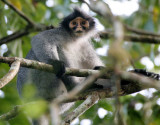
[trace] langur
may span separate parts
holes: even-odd
[[[32,47],[28,54],[26,58],[31,60],[35,60],[49,64],[54,65],[56,72],[56,74],[38,70],[36,69],[27,68],[21,67],[18,75],[17,86],[19,94],[23,97],[23,90],[26,84],[33,84],[36,88],[35,97],[39,98],[39,97],[44,99],[50,101],[57,97],[57,96],[67,92],[73,89],[76,85],[81,83],[86,78],[80,78],[72,76],[64,76],[65,71],[65,67],[68,67],[82,69],[93,69],[98,66],[104,67],[103,63],[97,55],[90,40],[97,32],[95,26],[95,22],[93,18],[80,10],[76,8],[69,16],[65,17],[63,21],[60,23],[59,27],[52,29],[44,31],[33,37],[31,43]],[[71,105],[64,104],[62,110],[66,111]],[[134,71],[142,74],[143,71],[138,70]]]
[[[26,84],[32,84],[36,87],[37,93],[36,91],[35,97],[40,97],[49,101],[53,99],[59,95],[65,92],[69,91],[77,85],[77,84],[82,83],[85,78],[80,78],[72,76],[64,76],[65,71],[65,67],[68,67],[82,69],[92,69],[97,66],[105,66],[97,55],[90,41],[91,37],[94,36],[97,32],[94,19],[90,16],[86,14],[79,9],[75,8],[74,11],[61,22],[58,28],[56,28],[44,31],[33,37],[31,43],[32,47],[28,54],[27,54],[26,58],[31,60],[35,60],[49,64],[54,65],[56,72],[56,76],[55,74],[33,69],[21,67],[18,75],[17,86],[19,94],[23,97],[23,89]],[[64,110],[67,110],[66,106]]]

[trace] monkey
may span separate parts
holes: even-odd
[[[65,71],[65,67],[77,68],[82,69],[92,69],[96,66],[104,66],[103,62],[100,59],[96,53],[92,44],[90,40],[97,32],[94,19],[81,10],[76,7],[73,12],[69,15],[63,19],[63,20],[57,28],[52,29],[41,32],[32,38],[31,43],[32,48],[31,48],[26,57],[26,59],[35,60],[49,64],[53,65],[55,67],[56,73],[50,73],[34,69],[27,68],[21,67],[18,74],[17,83],[17,87],[19,95],[23,98],[23,90],[26,84],[33,84],[37,90],[35,95],[38,99],[39,97],[44,99],[50,101],[57,97],[57,96],[67,92],[73,89],[76,85],[81,83],[85,78],[80,78],[72,76],[64,76]],[[66,108],[66,106],[64,110],[68,108]]]
[[[97,33],[95,21],[93,18],[81,10],[76,7],[73,12],[69,15],[63,19],[59,26],[59,27],[52,29],[43,31],[38,34],[32,38],[31,43],[32,47],[25,58],[32,60],[36,60],[48,64],[52,64],[56,71],[56,73],[49,73],[44,71],[40,71],[40,70],[21,67],[18,74],[17,83],[17,88],[20,96],[23,96],[23,90],[26,84],[33,84],[36,89],[35,97],[39,98],[39,97],[44,99],[48,101],[52,100],[58,96],[71,90],[77,85],[81,83],[86,78],[80,78],[73,76],[64,76],[65,71],[65,67],[68,67],[82,69],[94,69],[98,70],[100,67],[104,67],[104,64],[96,53],[92,44],[91,43],[91,38],[95,36]],[[63,105],[61,110],[63,112],[69,109],[72,104]],[[136,73],[147,75],[145,70],[134,70],[131,72],[138,72]],[[158,80],[159,75],[156,76]],[[151,72],[150,75],[151,77]]]

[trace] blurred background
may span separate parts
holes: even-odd
[[[94,17],[97,23],[97,30],[101,31],[105,29],[112,29],[112,26],[106,22],[103,18],[90,10],[86,4],[82,3],[77,0],[7,0],[13,5],[20,11],[21,11],[29,18],[35,23],[39,24],[39,23],[43,24],[47,26],[53,25],[54,27],[58,26],[60,21],[66,16],[72,12],[72,8],[78,6],[84,10],[90,15]],[[112,11],[114,15],[119,16],[121,21],[126,24],[134,28],[141,29],[152,32],[156,33],[160,33],[160,0],[102,0],[108,4]],[[123,118],[126,124],[127,125],[160,125],[160,96],[159,91],[153,89],[148,89],[140,92],[125,96],[119,98],[122,106],[122,110]],[[124,41],[123,48],[128,52],[131,57],[132,65],[129,66],[128,69],[133,69],[133,64],[135,68],[146,69],[153,72],[160,73],[160,46],[157,44],[152,44],[133,42]],[[110,98],[101,100],[73,122],[72,125],[114,125],[115,103],[115,99]],[[21,31],[23,29],[27,26],[27,22],[21,17],[12,9],[1,1],[0,2],[0,39],[17,31]],[[30,41],[32,37],[39,32],[31,31],[30,33],[18,39],[16,39],[6,44],[0,45],[0,56],[15,57],[25,57],[31,47]],[[16,87],[16,78],[6,86],[0,90],[0,115],[1,115],[11,110],[14,106],[22,104],[17,92]],[[38,106],[33,105],[27,109],[27,113],[22,112],[16,117],[7,122],[0,121],[0,125],[27,125],[29,124],[27,116],[33,117],[37,117],[43,114],[46,105],[42,102],[42,104]],[[97,52],[106,63],[107,61],[107,52],[110,46],[113,41],[110,39],[104,39],[96,38],[92,40]],[[10,67],[6,64],[0,62],[0,78],[2,78],[8,71]],[[80,100],[77,105],[81,103]]]

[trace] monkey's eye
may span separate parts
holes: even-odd
[[[74,22],[71,23],[74,25],[78,24],[74,21]]]
[[[82,21],[81,24],[84,25],[87,23],[84,21]]]

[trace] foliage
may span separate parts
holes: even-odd
[[[123,118],[127,125],[159,125],[160,121],[160,107],[158,101],[160,97],[160,94],[157,92],[150,97],[139,94],[135,96],[130,95],[122,97],[120,97],[120,102],[121,102]],[[43,24],[57,26],[64,16],[68,15],[71,11],[72,6],[78,5],[82,6],[80,2],[73,2],[69,0],[54,0],[54,6],[49,8],[46,4],[46,1],[36,0],[9,0],[13,5],[23,12],[36,23],[41,23]],[[160,17],[160,8],[159,10],[160,2],[157,0],[140,0],[139,5],[139,10],[135,12],[129,16],[122,16],[121,19],[124,23],[136,28],[142,29],[158,33],[160,25],[159,23]],[[155,72],[160,72],[160,68],[159,65],[156,65],[154,60],[160,55],[158,51],[159,45],[155,44],[155,45],[140,43],[128,42],[124,42],[123,47],[129,54],[132,60],[132,62],[136,68],[147,68],[140,60],[144,57],[148,57],[154,67],[151,70]],[[92,121],[92,125],[104,125],[108,124],[112,125],[114,124],[115,102],[115,98],[111,99],[104,99],[100,101],[83,114],[79,119],[80,120],[77,124],[80,124],[80,121],[84,119],[89,119]],[[27,24],[20,16],[11,9],[7,7],[4,3],[0,1],[0,38],[9,35],[9,34],[24,28]],[[1,115],[9,111],[16,105],[22,104],[17,92],[16,87],[16,78],[5,87],[0,90],[0,98],[0,115]],[[35,32],[30,34],[19,39],[17,39],[7,44],[8,52],[3,53],[2,45],[0,49],[0,54],[4,56],[25,57],[27,53],[31,47],[30,43],[31,39],[36,34]],[[28,125],[29,123],[25,112],[21,112],[18,116],[8,122],[0,122],[0,125]],[[39,111],[33,104],[33,107],[30,107],[27,114],[31,117],[37,117],[37,114],[32,114],[34,111],[40,115],[46,107],[45,106],[47,105],[42,102],[38,105],[44,107]],[[93,41],[95,48],[100,48],[105,45],[110,46],[112,40],[103,39],[98,42],[97,41]],[[0,78],[8,72],[9,68],[7,64],[0,63]],[[102,108],[109,112],[105,115],[102,119],[98,113],[98,108]],[[101,16],[95,15],[105,26],[109,26]],[[141,105],[140,109],[136,109],[139,103]],[[105,61],[106,57],[102,57]]]

